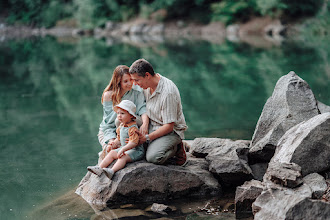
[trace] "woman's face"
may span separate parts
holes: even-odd
[[[126,92],[130,90],[131,90],[133,84],[131,78],[130,74],[124,74],[121,80],[121,88]]]

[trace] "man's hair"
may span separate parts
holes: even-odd
[[[145,77],[146,73],[147,72],[153,76],[155,75],[155,74],[154,70],[152,66],[147,60],[143,59],[138,59],[130,66],[129,71],[130,74],[134,74],[136,73],[140,76]]]

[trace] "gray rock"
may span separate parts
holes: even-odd
[[[263,183],[259,181],[255,180],[245,182],[242,186],[238,186],[236,189],[235,198],[235,204],[236,210],[235,208],[236,219],[247,218],[253,216],[252,209],[252,204],[261,193],[263,191],[264,187]]]
[[[317,173],[313,173],[308,175],[303,178],[303,182],[308,185],[311,189],[313,194],[312,193],[312,198],[315,199],[321,199],[327,189],[327,185],[325,180],[324,177]]]
[[[190,198],[213,196],[221,194],[221,187],[211,173],[198,167],[196,161],[183,167],[171,165],[166,166],[162,165],[156,165],[142,161],[129,164],[123,169],[117,172],[111,181],[103,174],[99,177],[88,172],[82,180],[77,188],[76,193],[82,197],[88,202],[94,204],[117,204],[157,201],[161,201],[185,197]]]
[[[270,181],[276,184],[287,187],[292,188],[296,187],[302,184],[303,182],[302,176],[301,173],[301,167],[298,165],[294,163],[283,163],[273,162],[269,164],[269,165],[265,175],[264,176],[264,182]]]
[[[251,171],[252,169],[253,178],[257,180],[262,181],[265,173],[266,173],[267,167],[268,169],[268,163],[258,163],[250,165]]]
[[[279,145],[273,158],[272,157],[272,162],[286,163],[290,163],[292,162],[298,164],[301,168],[302,175],[305,176],[310,173],[317,172],[317,173],[328,170],[330,167],[330,113],[325,113],[316,116],[305,122],[299,124],[293,127],[289,130],[284,135],[279,142]]]
[[[261,194],[252,205],[252,209],[254,214],[254,220],[282,220],[286,219],[286,215],[290,209],[300,202],[307,198],[311,198],[312,194],[310,187],[303,183],[300,187],[293,189],[278,186],[268,186]]]
[[[330,219],[330,203],[325,202],[318,200],[313,200],[306,198],[305,199],[301,201],[287,211],[285,218],[285,220],[325,220]]]
[[[172,206],[173,207],[168,206],[163,204],[153,203],[150,209],[153,212],[158,213],[164,215],[168,215],[168,212],[171,212],[176,211],[176,208]]]
[[[251,159],[250,163],[263,162],[269,162],[274,153],[280,139],[290,128],[301,122],[309,119],[319,114],[316,100],[312,91],[307,83],[299,77],[292,71],[289,73],[281,77],[278,81],[275,87],[272,95],[267,101],[263,109],[252,138],[249,157]]]
[[[246,181],[252,179],[252,171],[248,164],[248,147],[249,141],[241,140],[234,141],[229,139],[211,138],[196,138],[191,145],[190,152],[194,155],[198,157],[206,157],[206,159],[209,163],[209,170],[224,184],[233,186],[234,185],[241,185]]]
[[[317,101],[318,108],[321,114],[323,113],[330,112],[330,106],[328,106],[323,103],[319,101]]]
[[[232,152],[238,148],[245,148],[249,146],[250,142],[251,141],[243,140],[238,140],[234,141],[229,139],[213,138],[197,138],[191,143],[190,150],[190,151],[194,156],[199,157],[205,157],[211,153],[213,155],[217,154],[218,155],[222,155],[227,153]]]

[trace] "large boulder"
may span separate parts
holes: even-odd
[[[298,164],[301,168],[302,175],[305,176],[310,173],[319,173],[330,169],[330,113],[325,113],[316,116],[305,122],[303,122],[293,127],[283,135],[279,142],[279,145],[273,158],[272,159],[270,164],[274,162],[277,163],[294,163]]]
[[[292,71],[281,77],[277,82],[272,95],[265,104],[253,135],[250,146],[249,159],[250,157],[250,163],[265,162],[269,162],[273,155],[281,137],[292,127],[319,114],[317,102],[312,91],[307,83]]]
[[[170,165],[157,165],[141,161],[129,164],[123,169],[117,172],[111,181],[103,174],[99,177],[88,172],[82,180],[77,188],[76,193],[84,198],[88,202],[94,204],[108,204],[115,205],[127,203],[146,202],[154,202],[185,197],[186,198],[195,198],[219,195],[221,192],[221,187],[217,181],[208,170],[203,170],[205,159],[189,161],[185,167]]]
[[[236,186],[241,184],[248,180],[250,180],[253,178],[252,171],[248,164],[248,157],[249,145],[250,141],[243,140],[239,140],[235,141],[229,139],[211,138],[196,138],[191,146],[191,152],[194,156],[199,157],[205,157],[209,164],[209,169],[219,180],[222,184],[230,186]]]

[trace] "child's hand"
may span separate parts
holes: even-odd
[[[119,147],[119,143],[121,142],[117,141],[117,139],[116,139],[112,141],[109,141],[107,148],[107,152],[111,151],[113,149],[117,149]]]
[[[126,155],[124,151],[123,150],[122,148],[117,154],[117,157],[120,158],[124,156],[125,155]]]

